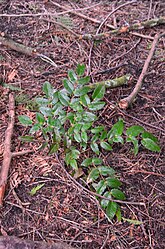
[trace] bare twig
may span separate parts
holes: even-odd
[[[9,169],[11,160],[11,140],[13,132],[14,125],[15,119],[15,104],[14,95],[15,94],[11,93],[9,95],[9,121],[7,129],[5,133],[4,151],[3,155],[3,159],[1,171],[0,178],[0,206],[2,206],[3,199],[5,191],[8,174]]]
[[[134,100],[141,88],[142,84],[142,82],[147,71],[150,63],[155,51],[155,49],[159,39],[163,36],[165,35],[165,33],[161,34],[156,34],[153,42],[152,45],[151,49],[147,58],[144,64],[142,71],[136,84],[134,89],[131,94],[127,97],[121,100],[120,99],[119,106],[120,108],[124,109],[128,108],[128,107]]]

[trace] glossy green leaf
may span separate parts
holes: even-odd
[[[87,178],[87,183],[90,183],[96,180],[99,176],[99,172],[97,168],[92,168],[92,169],[89,174]]]
[[[95,133],[99,133],[103,131],[104,131],[105,127],[103,126],[98,126],[96,127],[92,129],[91,128],[91,132],[95,134]]]
[[[110,220],[112,220],[116,214],[116,213],[118,206],[116,202],[114,202],[110,201],[108,204],[107,208],[106,209],[106,213]]]
[[[81,164],[83,166],[87,167],[92,164],[92,158],[86,158],[86,160],[85,158]]]
[[[38,185],[35,187],[31,189],[30,194],[31,195],[33,196],[34,195],[38,192],[36,191],[39,191],[45,184],[43,184],[45,183]]]
[[[101,132],[100,139],[101,141],[106,139],[107,137],[107,131],[105,130]]]
[[[82,76],[85,72],[85,65],[83,64],[78,64],[76,70],[76,71],[78,75],[78,76]]]
[[[127,137],[126,142],[132,142],[134,146],[134,149],[133,150],[135,155],[139,154],[138,153],[139,147],[138,140],[134,137]]]
[[[107,187],[108,186],[111,188],[117,188],[121,186],[121,182],[116,178],[106,178]]]
[[[71,154],[73,159],[78,159],[80,154],[80,151],[76,149],[72,148],[71,149]]]
[[[30,142],[34,141],[34,137],[30,136],[22,136],[18,138],[20,139],[19,140],[23,141],[24,142]]]
[[[112,189],[111,191],[111,195],[117,199],[120,200],[125,200],[126,199],[125,195],[121,190],[117,189]]]
[[[93,136],[92,137],[91,142],[95,142],[99,139],[100,135],[101,134],[97,133]]]
[[[78,168],[77,161],[75,159],[71,159],[69,162],[69,163],[73,170],[76,170],[74,171],[78,170]]]
[[[37,104],[41,106],[46,105],[50,104],[49,103],[49,100],[45,98],[43,98],[39,97],[41,98],[36,98],[35,100]]]
[[[87,131],[92,125],[92,123],[85,123],[84,125],[83,123],[81,130],[83,131]]]
[[[73,124],[74,123],[75,115],[74,113],[70,112],[67,114],[67,119],[70,120],[71,124]]]
[[[101,166],[97,167],[97,168],[102,176],[114,176],[115,172],[116,171],[112,168],[107,166]]]
[[[99,102],[92,102],[92,103],[88,105],[89,110],[93,111],[97,111],[103,108],[105,104],[105,102],[101,101],[97,101]]]
[[[55,116],[59,114],[63,107],[63,106],[59,101],[58,104],[57,102],[55,106],[53,106],[52,111],[53,115]]]
[[[47,80],[43,85],[43,91],[48,98],[52,97],[53,93],[53,89],[51,85]]]
[[[57,143],[55,143],[50,146],[49,153],[50,154],[56,153],[59,149],[59,143],[55,142]]]
[[[110,201],[111,200],[102,199],[100,203],[102,208],[105,209],[108,205]],[[111,199],[111,195],[110,192],[106,191],[103,196],[107,198]]]
[[[80,143],[82,141],[81,136],[77,131],[75,134],[74,132],[74,138],[76,142]]]
[[[26,126],[32,125],[32,121],[29,117],[25,115],[20,115],[22,116],[18,116],[18,119],[20,123]]]
[[[64,87],[67,91],[69,94],[73,94],[72,93],[74,89],[74,86],[69,80],[65,78],[64,80],[63,78],[63,83]]]
[[[143,127],[141,126],[136,125],[129,127],[126,131],[126,135],[130,137],[133,137],[131,136],[135,137],[139,135],[139,134],[144,132],[145,131]]]
[[[77,81],[77,77],[76,73],[72,70],[69,70],[68,73],[68,77],[71,82],[74,83]]]
[[[129,219],[122,217],[123,220],[129,222],[130,224],[139,225],[143,224],[143,222],[138,220]]]
[[[52,126],[53,128],[55,126],[60,128],[61,127],[61,123],[58,119],[54,119],[54,118],[50,116],[51,117],[48,117],[47,121],[48,125]]]
[[[113,142],[118,143],[124,144],[122,143],[124,143],[124,139],[119,135],[113,137]]]
[[[84,142],[87,143],[88,139],[88,135],[87,135],[86,131],[82,131],[81,133],[81,137]]]
[[[144,139],[148,138],[152,140],[156,143],[158,142],[158,140],[154,135],[150,133],[145,131],[146,132],[143,132],[141,136],[142,136],[143,140]]]
[[[75,97],[80,96],[87,94],[90,90],[89,86],[84,86],[80,88],[77,88],[74,92],[74,96],[77,96]]]
[[[121,214],[121,209],[119,205],[118,204],[117,212],[116,210],[116,215],[118,222],[121,222],[122,217]]]
[[[84,121],[90,123],[88,122],[92,122],[97,120],[97,116],[94,114],[90,112],[85,112],[83,115],[83,119]]]
[[[99,100],[103,98],[105,93],[105,86],[100,84],[98,84],[95,89],[92,95],[92,99],[95,100]]]
[[[52,112],[51,108],[45,106],[41,106],[39,109],[40,111],[45,117],[52,116]]]
[[[161,148],[160,150],[160,146],[151,139],[149,138],[143,138],[141,142],[144,147],[151,151],[156,152],[160,152]]]
[[[82,124],[77,123],[77,124],[74,125],[74,132],[79,132],[81,130]]]
[[[52,99],[51,104],[54,105],[59,101],[58,94],[59,91],[55,91],[53,94],[53,95]]]
[[[111,139],[115,136],[121,136],[123,132],[124,128],[124,123],[122,119],[121,118],[118,122],[113,125],[111,129],[108,133],[107,138],[108,136],[108,141],[111,142]]]
[[[84,106],[88,106],[89,103],[90,105],[90,99],[88,95],[86,94],[81,96],[80,97],[80,103],[84,105]]]
[[[104,192],[107,186],[106,185],[106,181],[104,180],[100,180],[97,184],[93,183],[92,185],[95,189],[98,194],[102,195]]]
[[[86,77],[81,78],[77,81],[79,85],[84,85],[89,83],[90,81],[90,77],[88,76],[84,76]]]
[[[44,124],[45,120],[44,116],[40,113],[37,112],[36,115],[36,120],[37,120],[39,124]]]
[[[93,142],[93,143],[90,144],[90,146],[93,152],[95,152],[98,156],[100,152],[99,149],[99,148],[97,144]]]
[[[106,142],[102,142],[104,141],[100,142],[100,146],[104,149],[110,151],[112,150],[112,148],[110,144]]]
[[[70,100],[66,92],[62,91],[59,91],[58,94],[59,101],[60,101],[62,105],[67,106],[69,105],[69,102]]]
[[[94,157],[93,159],[92,157],[92,162],[94,165],[98,165],[102,164],[102,160],[103,161],[101,158]]]
[[[31,128],[29,132],[31,134],[33,134],[39,130],[40,130],[41,126],[41,125],[37,123],[35,124],[31,127]]]

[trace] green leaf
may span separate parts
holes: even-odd
[[[67,94],[67,93],[62,90],[58,92],[58,96],[59,100],[63,106],[68,106],[69,104],[70,99]]]
[[[116,171],[112,168],[107,166],[101,166],[97,167],[97,168],[102,176],[108,176],[106,175],[110,176],[114,176],[115,172]]]
[[[48,98],[52,97],[53,93],[53,89],[51,85],[47,80],[43,85],[43,91]]]
[[[100,135],[101,134],[97,133],[92,137],[91,142],[95,142],[99,139]]]
[[[89,86],[82,86],[84,87],[78,88],[74,91],[74,96],[77,96],[75,97],[80,96],[84,95],[88,93],[90,89]]]
[[[49,154],[52,154],[58,151],[59,149],[59,143],[57,142],[51,145],[49,150]]]
[[[111,201],[104,199],[102,199],[100,203],[102,208],[104,209],[109,205],[107,204]],[[111,199],[111,195],[110,192],[106,191],[103,196],[107,198]]]
[[[20,123],[26,126],[32,125],[32,121],[29,117],[25,115],[20,115],[22,116],[18,116],[18,119]]]
[[[59,101],[58,94],[59,91],[55,91],[53,94],[52,100],[51,104],[54,105]]]
[[[108,136],[108,140],[111,144],[111,139],[113,139],[113,137],[121,136],[123,132],[124,128],[124,123],[122,119],[121,118],[118,122],[113,125],[111,129],[108,133],[107,138]]]
[[[42,114],[47,117],[50,116],[52,116],[52,112],[51,108],[45,106],[41,106],[39,109]]]
[[[77,131],[75,134],[74,132],[74,138],[76,142],[80,143],[82,140],[80,135]]]
[[[45,183],[38,185],[35,187],[31,189],[30,193],[32,196],[36,194],[38,190],[40,190],[45,184],[43,184]]]
[[[92,103],[88,105],[89,110],[93,111],[97,111],[103,108],[105,104],[105,102],[101,101],[97,101],[99,102],[92,102]]]
[[[119,205],[118,204],[118,208],[116,214],[116,215],[118,222],[121,222],[122,217],[121,214],[121,209]]]
[[[78,169],[77,161],[75,159],[71,159],[69,162],[69,163],[73,170],[77,171]]]
[[[111,188],[117,188],[121,186],[121,182],[116,178],[106,178],[107,187],[108,186]]]
[[[130,224],[139,225],[143,224],[143,222],[138,220],[129,219],[122,217],[123,220],[129,222]]]
[[[82,76],[85,72],[85,65],[83,64],[78,64],[76,70],[76,71],[78,75],[78,76]]]
[[[87,178],[87,183],[90,183],[96,180],[99,176],[99,172],[97,168],[92,168],[92,169],[89,174]]]
[[[80,97],[80,103],[84,105],[84,106],[88,106],[86,105],[90,104],[90,99],[88,95],[86,94],[81,96]]]
[[[109,143],[105,142],[100,142],[100,146],[104,149],[110,151],[112,150],[112,148]]]
[[[111,195],[117,199],[120,200],[125,200],[126,199],[125,195],[121,190],[117,189],[112,189],[111,191]]]
[[[97,116],[94,114],[90,112],[85,112],[83,115],[83,119],[84,121],[90,123],[88,122],[92,122],[97,120]]]
[[[61,123],[58,119],[54,119],[54,118],[50,116],[49,118],[48,116],[47,122],[49,126],[56,127],[60,128],[61,127]]]
[[[114,202],[110,201],[108,204],[107,208],[106,209],[106,213],[110,220],[112,220],[114,217],[116,213],[118,206],[116,202]]]
[[[81,165],[86,167],[92,164],[92,158],[88,158],[84,159],[82,163],[81,164]]]
[[[70,112],[67,114],[67,119],[70,120],[71,124],[75,123],[74,122],[74,120],[75,116],[74,113]]]
[[[64,80],[63,78],[63,83],[64,87],[67,91],[69,94],[73,94],[72,93],[74,89],[74,86],[73,85],[69,80],[65,78]]]
[[[118,143],[124,144],[122,143],[124,143],[124,139],[119,135],[113,137],[113,142]]]
[[[84,77],[79,79],[78,82],[79,85],[84,85],[90,82],[90,76],[86,76]]]
[[[35,100],[37,104],[41,106],[44,105],[48,105],[49,104],[49,100],[45,98],[41,98],[40,96],[40,98],[36,98]]]
[[[105,130],[101,132],[100,139],[101,141],[107,138],[107,131]]]
[[[138,141],[135,137],[127,137],[126,142],[132,142],[134,146],[134,154],[137,155],[138,153],[139,148]]]
[[[92,185],[95,189],[98,194],[102,195],[104,192],[107,186],[106,187],[106,183],[105,180],[100,180],[97,184],[93,183]]]
[[[38,123],[42,125],[43,123],[44,125],[45,120],[44,116],[40,113],[37,112],[36,115],[36,119],[38,122]]]
[[[100,158],[95,157],[97,158],[92,158],[92,162],[94,165],[98,165],[102,164],[102,159]]]
[[[100,152],[99,149],[99,148],[97,144],[93,142],[93,143],[90,144],[90,146],[93,152],[95,152],[98,156]]]
[[[75,149],[74,148],[73,146],[71,149],[71,154],[73,159],[78,159],[80,154],[80,151],[79,151]]]
[[[58,115],[61,111],[63,107],[63,105],[59,102],[55,104],[57,105],[53,106],[52,111],[52,112],[54,116]]]
[[[83,123],[81,130],[83,131],[87,131],[92,125],[92,123],[85,123],[84,125]]]
[[[31,134],[33,134],[39,130],[40,130],[41,126],[41,125],[37,123],[38,124],[34,124],[31,128],[29,132]]]
[[[139,135],[139,134],[144,132],[145,131],[143,127],[136,125],[129,127],[126,131],[126,135],[130,137],[133,137],[131,136],[135,137]]]
[[[91,132],[95,134],[95,133],[99,133],[103,131],[104,131],[105,127],[103,126],[98,126],[96,127],[92,129],[91,128]]]
[[[161,148],[160,150],[160,146],[151,139],[149,138],[143,138],[141,142],[144,147],[151,151],[156,152],[160,152]]]
[[[95,100],[99,100],[103,98],[105,93],[105,86],[100,84],[98,84],[95,89],[92,95],[92,99]]]
[[[77,81],[77,77],[76,73],[72,70],[69,70],[68,73],[68,77],[71,82],[74,83]]]
[[[143,140],[144,139],[148,138],[152,140],[156,143],[158,142],[158,140],[154,135],[150,133],[145,131],[146,132],[143,132],[141,136],[142,136]]]
[[[81,133],[81,137],[84,142],[87,143],[88,139],[88,137],[86,131],[82,131]]]
[[[19,140],[23,141],[24,142],[30,142],[34,141],[34,137],[30,136],[22,136],[18,138],[20,139]]]

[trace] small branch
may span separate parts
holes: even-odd
[[[7,129],[5,133],[4,151],[3,155],[3,159],[1,171],[0,178],[0,206],[2,206],[3,199],[5,191],[8,174],[9,169],[12,155],[11,150],[11,140],[13,132],[14,125],[15,119],[15,104],[14,95],[15,94],[11,93],[9,95],[9,121]]]
[[[92,40],[96,40],[105,39],[112,36],[121,34],[130,32],[131,31],[137,30],[141,30],[145,28],[151,28],[163,24],[161,25],[165,24],[165,17],[162,17],[158,18],[149,20],[139,23],[134,24],[130,26],[124,26],[114,30],[108,32],[96,34],[95,35],[91,34],[87,34],[81,35],[80,34],[79,39]]]
[[[16,152],[12,152],[11,155],[11,157],[21,156],[27,154],[34,152],[33,150],[24,150],[22,151]]]
[[[119,106],[120,108],[124,109],[128,108],[128,107],[134,100],[141,88],[142,84],[142,82],[147,71],[150,63],[154,54],[155,50],[157,44],[159,39],[163,36],[165,35],[165,33],[161,34],[156,34],[152,44],[152,46],[148,56],[144,64],[142,71],[136,84],[134,89],[131,94],[127,97],[121,100],[120,99]]]

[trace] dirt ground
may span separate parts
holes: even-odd
[[[54,87],[60,88],[62,80],[67,74],[68,69],[74,69],[78,63],[85,63],[92,82],[115,78],[129,73],[133,76],[127,85],[107,91],[105,97],[107,104],[106,108],[102,111],[99,122],[110,128],[121,116],[127,126],[139,124],[159,138],[160,144],[162,149],[160,153],[152,153],[142,148],[136,157],[131,153],[131,148],[128,144],[117,147],[104,158],[118,173],[119,177],[123,183],[122,188],[126,195],[128,201],[142,202],[146,205],[122,205],[122,216],[128,219],[136,219],[143,222],[140,226],[134,225],[127,222],[108,221],[97,202],[95,198],[82,189],[69,175],[70,171],[66,171],[55,156],[48,156],[45,151],[35,152],[12,159],[8,181],[8,184],[3,206],[0,210],[1,235],[13,235],[20,238],[41,241],[45,241],[49,243],[63,241],[77,248],[88,249],[96,248],[133,249],[137,248],[148,249],[161,249],[165,247],[164,218],[164,187],[165,181],[163,176],[164,170],[163,142],[164,128],[164,114],[165,48],[165,42],[164,37],[160,40],[141,89],[135,101],[130,108],[124,111],[117,108],[113,110],[110,104],[116,104],[121,99],[129,95],[138,79],[152,44],[152,38],[157,33],[164,32],[165,24],[118,35],[113,35],[105,39],[98,41],[75,39],[74,33],[81,35],[89,33],[96,34],[99,26],[96,20],[102,22],[112,10],[129,1],[71,0],[72,1],[59,0],[55,1],[43,0],[20,1],[16,0],[11,1],[0,0],[0,29],[1,34],[27,46],[31,47],[50,58],[57,64],[57,68],[38,58],[19,53],[5,46],[0,46],[0,82],[0,159],[2,163],[5,133],[8,122],[8,89],[4,87],[4,83],[23,89],[23,93],[31,99],[41,93],[42,86],[45,81],[51,82]],[[101,28],[101,33],[111,30],[106,24],[110,24],[117,28],[130,25],[151,19],[165,16],[165,5],[162,0],[135,1],[120,8],[112,14]],[[20,151],[24,149],[35,149],[37,145],[20,142],[19,137],[29,133],[18,121],[18,115],[25,114],[34,117],[34,112],[25,101],[18,100],[16,107],[16,118],[12,143],[12,151]],[[43,183],[45,185],[33,197],[28,193],[35,186]],[[108,68],[112,68],[121,64],[118,68],[107,73],[98,73]],[[85,16],[73,14],[70,9]],[[64,12],[57,17],[55,14]],[[83,185],[81,178],[78,182]],[[3,17],[1,14],[9,14]],[[38,13],[48,13],[43,15]],[[20,92],[16,92],[18,97]]]

